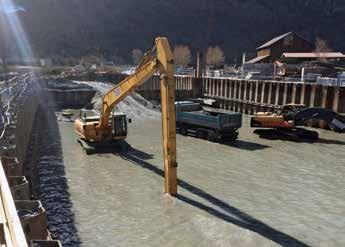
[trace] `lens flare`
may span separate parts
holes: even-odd
[[[21,6],[14,4],[12,0],[0,0],[0,12],[3,21],[2,25],[5,25],[4,31],[5,30],[10,33],[4,33],[0,35],[5,35],[5,36],[9,35],[14,38],[14,43],[19,52],[19,55],[22,61],[33,61],[34,58],[30,43],[24,30],[19,18],[17,14],[20,12],[26,12],[25,8]]]

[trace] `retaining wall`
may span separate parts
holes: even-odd
[[[332,109],[339,113],[345,113],[345,87],[337,86],[328,86],[309,83],[295,83],[272,81],[249,80],[231,79],[211,78],[205,77],[203,80],[203,88],[204,96],[206,97],[218,99],[220,103],[220,108],[224,109],[252,114],[252,113],[260,111],[272,111],[288,103],[304,104],[310,107],[319,107]]]
[[[201,96],[202,88],[202,81],[190,76],[175,76],[176,88],[176,92],[175,94],[176,100],[180,100],[199,97]],[[149,80],[135,90],[138,92],[144,97],[151,100],[160,100],[160,80],[159,76],[152,76]]]
[[[5,211],[2,215],[6,221],[2,219],[6,227],[3,228],[5,235],[9,233],[10,237],[5,238],[5,242],[0,240],[8,246],[32,246],[32,240],[43,240],[50,246],[61,246],[58,241],[50,241],[51,237],[47,227],[47,222],[44,209],[39,201],[33,200],[28,180],[24,177],[27,152],[30,146],[30,141],[37,110],[41,102],[42,91],[39,81],[31,75],[28,74],[17,78],[8,84],[8,88],[1,91],[1,102],[2,132],[0,140],[1,146],[1,165],[0,169],[1,197],[1,209]],[[43,244],[34,246],[48,246]]]

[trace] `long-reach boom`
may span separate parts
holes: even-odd
[[[84,147],[92,147],[106,143],[122,140],[126,139],[127,131],[127,126],[125,114],[119,114],[114,116],[111,114],[114,107],[134,90],[152,76],[158,71],[160,76],[161,86],[162,121],[163,137],[163,147],[165,178],[165,192],[172,195],[177,194],[176,153],[176,133],[175,110],[175,89],[173,55],[167,38],[159,37],[156,41],[154,49],[145,55],[143,60],[137,68],[134,74],[126,78],[112,89],[106,93],[103,99],[102,108],[99,117],[85,117],[81,112],[81,117],[75,121],[75,129],[80,138],[79,141]]]

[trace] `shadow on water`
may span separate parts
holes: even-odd
[[[37,113],[35,124],[37,143],[36,159],[32,161],[37,163],[36,172],[38,177],[34,178],[35,181],[34,186],[34,190],[38,196],[46,210],[49,230],[53,234],[54,238],[59,239],[64,246],[81,246],[81,241],[78,235],[74,219],[74,214],[72,211],[72,204],[69,192],[68,191],[68,185],[65,172],[60,134],[58,123],[54,111],[46,107],[41,106]]]
[[[308,245],[280,231],[275,229],[232,206],[226,202],[219,199],[206,192],[201,189],[194,186],[185,181],[178,179],[178,186],[211,203],[214,206],[209,206],[202,203],[201,202],[188,197],[182,194],[178,194],[176,198],[184,202],[208,213],[220,219],[238,226],[252,231],[283,246],[307,247]],[[141,156],[146,157],[150,157],[152,156],[136,149],[132,148],[127,153],[115,154],[132,163],[150,171],[164,178],[164,171],[157,167],[149,163],[145,159],[141,159]]]
[[[343,141],[337,140],[333,140],[329,139],[319,138],[319,141],[318,139],[317,143],[328,144],[343,145],[345,145],[345,142]]]
[[[327,139],[323,138],[313,139],[307,139],[301,138],[296,135],[292,135],[284,134],[284,132],[279,132],[278,130],[272,129],[256,129],[253,133],[259,135],[260,138],[268,140],[277,140],[293,142],[298,143],[317,143],[328,144],[341,145],[345,145],[345,141]]]
[[[245,150],[250,151],[262,150],[263,149],[270,148],[270,146],[259,144],[257,143],[240,140],[235,140],[237,141],[227,142],[221,142],[221,144],[229,146],[236,148]]]

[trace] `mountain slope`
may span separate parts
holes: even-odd
[[[99,49],[109,57],[117,55],[130,60],[130,51],[134,48],[147,49],[152,46],[154,37],[161,35],[167,35],[173,44],[186,44],[195,49],[205,50],[208,45],[220,45],[225,51],[227,58],[240,57],[243,51],[254,50],[257,45],[275,36],[292,30],[298,32],[307,39],[314,40],[315,36],[320,35],[327,39],[332,47],[341,50],[345,48],[345,35],[340,35],[345,26],[345,2],[341,0],[225,0],[212,1],[208,0],[148,0],[144,1],[134,0],[17,0],[17,2],[26,8],[26,12],[20,15],[35,50],[41,56],[68,55],[80,56],[92,50]]]

